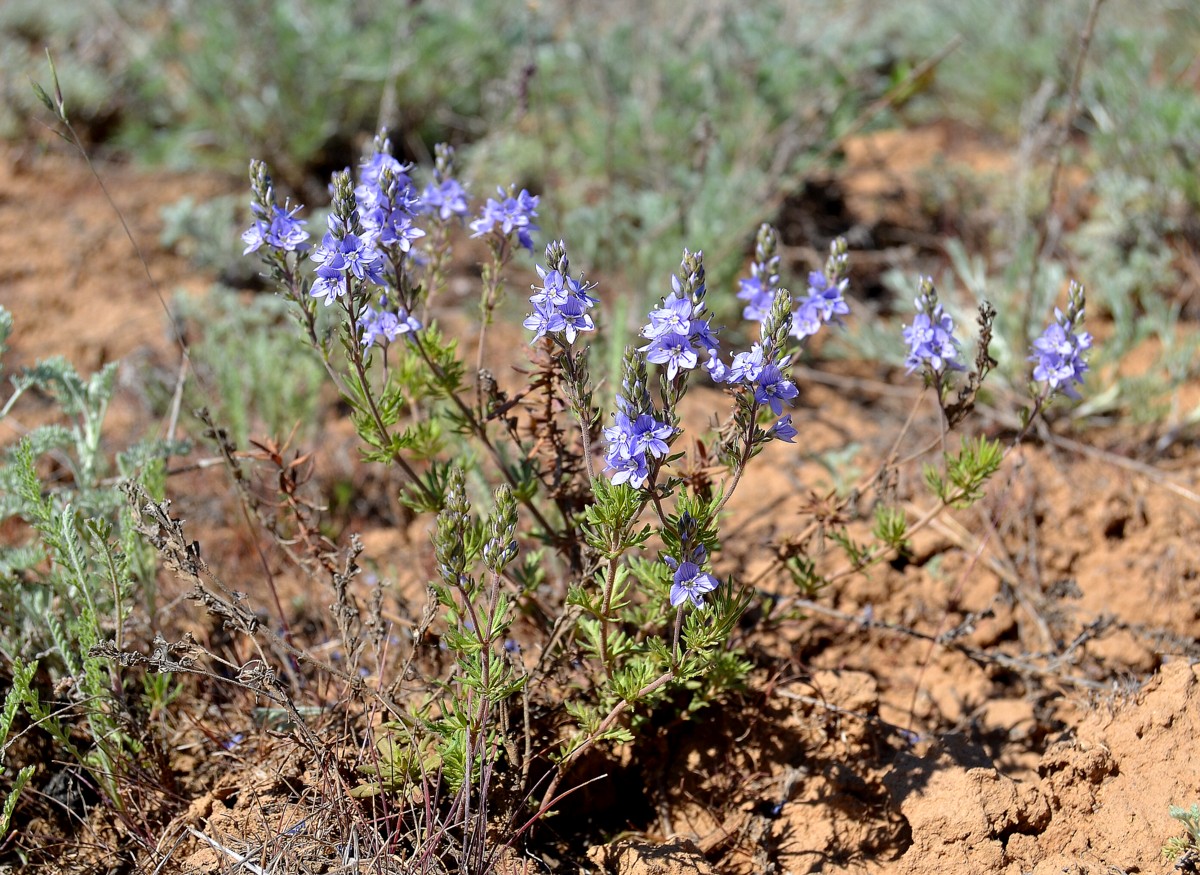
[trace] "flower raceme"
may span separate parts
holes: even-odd
[[[360,235],[347,230],[344,223],[332,214],[328,220],[328,228],[320,245],[312,252],[311,259],[317,263],[316,277],[310,293],[312,297],[324,297],[326,307],[347,292],[350,277],[383,286],[383,256],[375,247],[373,238],[367,234]]]
[[[737,353],[729,366],[725,366],[714,356],[707,367],[714,382],[732,385],[744,384],[752,389],[756,403],[769,407],[776,416],[781,416],[783,403],[791,403],[798,395],[798,389],[789,377],[782,370],[790,364],[791,356],[787,355],[775,361],[768,360],[762,343],[755,343],[749,351]]]
[[[955,327],[952,318],[946,314],[938,300],[932,279],[925,277],[921,279],[919,294],[914,303],[918,311],[911,325],[903,327],[903,337],[909,348],[905,361],[907,372],[911,373],[919,368],[927,367],[932,373],[940,375],[949,370],[963,370],[965,366],[959,361],[960,345],[954,334]]]
[[[1085,294],[1082,286],[1072,281],[1066,313],[1056,308],[1054,318],[1033,342],[1027,360],[1034,363],[1033,381],[1044,386],[1042,402],[1061,392],[1074,400],[1080,397],[1073,385],[1083,383],[1083,376],[1089,368],[1085,358],[1093,343],[1092,335],[1083,329],[1085,310]],[[903,327],[903,337],[909,348],[905,363],[909,373],[921,367],[940,377],[948,370],[965,370],[959,358],[961,346],[954,334],[955,328],[952,318],[941,308],[931,278],[921,279],[921,290],[914,304],[918,311],[911,325]]]
[[[469,208],[466,190],[458,181],[452,178],[445,178],[438,182],[431,183],[424,189],[421,197],[422,211],[436,215],[443,220],[448,220],[454,217],[463,218],[468,214]]]
[[[840,323],[839,317],[849,313],[849,307],[843,296],[849,284],[846,272],[848,260],[844,241],[840,239],[833,242],[824,272],[815,271],[809,272],[807,295],[796,299],[792,320],[791,335],[799,341],[818,333],[822,326],[831,322]],[[755,259],[751,265],[751,277],[740,280],[737,297],[747,302],[743,312],[743,319],[764,322],[768,319],[776,293],[781,289],[779,271],[780,258],[776,253],[778,243],[776,233],[771,226],[765,224],[760,227],[757,238]]]
[[[362,345],[367,348],[375,345],[386,346],[402,336],[408,336],[422,328],[421,323],[401,306],[394,312],[387,308],[386,296],[382,302],[381,309],[377,311],[369,305],[365,307],[359,322],[362,334]]]
[[[1066,314],[1056,308],[1054,319],[1037,339],[1033,340],[1031,354],[1028,360],[1034,362],[1033,380],[1046,386],[1047,398],[1059,391],[1073,399],[1081,397],[1072,384],[1083,382],[1083,375],[1089,368],[1084,356],[1093,344],[1093,337],[1086,331],[1082,330],[1085,308],[1084,290],[1079,284],[1072,283],[1069,295],[1069,302]]]
[[[437,216],[440,221],[446,222],[453,218],[464,219],[470,211],[468,192],[454,176],[455,150],[449,144],[436,144],[435,149],[435,164],[433,170],[433,179],[422,192],[420,210],[424,213]]]
[[[579,332],[591,332],[595,330],[594,322],[588,311],[597,305],[598,299],[588,293],[596,286],[568,276],[569,267],[563,242],[557,241],[548,245],[546,251],[547,268],[534,265],[543,283],[532,286],[535,292],[529,299],[534,311],[524,320],[523,327],[534,332],[534,342],[548,335],[562,335],[567,345],[573,344]]]
[[[1083,374],[1089,369],[1082,355],[1092,346],[1092,336],[1087,332],[1073,332],[1069,323],[1062,323],[1062,313],[1056,310],[1056,321],[1051,323],[1040,337],[1033,342],[1034,355],[1030,356],[1030,360],[1036,362],[1033,375],[1035,381],[1045,383],[1051,392],[1059,391],[1077,400],[1080,396],[1071,383],[1083,383]]]
[[[911,373],[918,368],[927,365],[935,372],[941,372],[947,369],[960,370],[964,367],[959,360],[959,343],[954,336],[954,326],[952,318],[943,311],[941,305],[937,305],[930,313],[917,313],[911,326],[904,327],[903,335],[905,342],[909,344],[909,350],[905,361],[907,372]]]
[[[252,210],[256,218],[250,227],[243,233],[241,238],[247,245],[243,251],[243,255],[256,251],[264,245],[272,249],[285,252],[300,252],[307,248],[306,242],[310,236],[305,228],[306,220],[296,218],[296,214],[302,207],[298,205],[290,209],[286,204],[283,208],[276,204],[271,204],[271,217],[269,221],[265,218],[265,209],[258,204],[252,204]]]
[[[756,240],[755,260],[751,263],[751,277],[740,279],[737,297],[746,302],[743,312],[743,318],[749,321],[765,321],[769,314],[776,293],[780,287],[779,265],[780,257],[776,254],[777,244],[777,236],[775,230],[768,224],[762,224],[759,229]]]
[[[665,366],[668,379],[674,379],[680,370],[690,370],[698,366],[698,353],[706,351],[713,355],[719,344],[708,318],[703,318],[704,302],[684,297],[677,277],[673,277],[673,290],[649,316],[649,323],[642,328],[641,335],[650,342],[638,350],[644,353],[648,362]]]
[[[516,196],[506,193],[501,187],[498,191],[500,200],[489,198],[477,219],[469,224],[475,238],[491,233],[507,238],[516,233],[519,245],[532,252],[533,246],[531,232],[539,230],[539,226],[533,223],[533,219],[537,217],[538,197],[523,189]]]
[[[799,305],[793,316],[791,335],[799,340],[815,335],[823,325],[832,322],[840,324],[839,316],[849,314],[849,307],[843,296],[850,282],[845,277],[831,282],[825,273],[814,271],[809,273],[808,286],[808,295],[799,301]]]

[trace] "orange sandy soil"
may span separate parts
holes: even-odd
[[[737,708],[710,710],[682,726],[645,761],[589,787],[578,807],[620,806],[631,779],[641,782],[638,813],[608,828],[617,841],[556,858],[509,857],[500,868],[507,872],[709,873],[1056,873],[1167,872],[1159,848],[1180,831],[1166,807],[1200,800],[1200,644],[1200,524],[1194,446],[1177,443],[1171,459],[1140,463],[1142,442],[1132,428],[1063,437],[1048,431],[1013,453],[981,506],[946,517],[917,536],[911,561],[845,579],[792,621],[758,618],[746,641],[759,668]],[[51,354],[64,354],[85,371],[117,358],[126,362],[107,432],[113,444],[163,428],[148,412],[141,381],[148,366],[170,376],[178,360],[159,299],[92,176],[72,157],[51,151],[8,148],[0,151],[0,300],[16,317],[7,373]],[[312,832],[325,822],[314,769],[284,737],[260,730],[238,753],[223,750],[221,728],[244,726],[206,695],[203,714],[171,717],[179,741],[170,764],[178,779],[159,835],[143,837],[169,860],[164,871],[229,872],[234,867],[187,828],[249,852],[270,871],[340,871],[330,853],[337,836],[280,839],[306,816]],[[818,456],[855,442],[857,469],[866,473],[881,457],[916,395],[887,387],[888,374],[873,364],[821,366],[829,384],[808,380],[794,415],[803,435],[800,447],[775,444],[734,496],[721,570],[789,599],[795,592],[770,566],[771,544],[800,530],[800,508],[831,481]],[[241,180],[169,175],[105,165],[99,170],[128,221],[164,298],[178,286],[199,292],[212,282],[157,245],[162,205],[242,189]],[[193,524],[212,564],[261,605],[267,600],[248,531],[232,519],[223,474],[172,479],[173,511]],[[908,150],[870,139],[853,147],[844,181],[851,211],[876,217],[904,202],[900,178],[948,144],[945,130],[934,129]],[[121,831],[102,809],[54,842],[37,799],[17,809],[15,843],[56,847],[44,870],[107,872]],[[355,522],[367,545],[364,561],[418,599],[431,562],[427,519],[398,526],[365,517]],[[318,477],[356,476],[354,437],[345,422],[331,418],[316,445]],[[170,609],[153,623],[193,629],[212,646],[213,630],[194,604],[163,599]],[[281,575],[285,605],[317,624],[330,596],[303,592]],[[35,405],[0,425],[3,444],[40,417]],[[983,151],[963,160],[978,171],[1003,170],[1002,160]],[[1004,421],[983,410],[970,427],[1004,435]],[[419,609],[398,596],[387,610],[410,618]],[[697,412],[713,399],[691,396]]]

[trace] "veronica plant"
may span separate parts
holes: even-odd
[[[483,330],[492,320],[514,253],[533,247],[538,196],[502,188],[472,218],[466,189],[453,177],[452,152],[440,147],[431,182],[420,192],[382,134],[357,174],[335,173],[331,212],[320,244],[311,248],[299,209],[277,199],[264,164],[251,165],[254,223],[245,238],[249,250],[259,252],[351,409],[369,462],[394,466],[402,475],[401,500],[414,511],[437,513],[433,544],[436,573],[414,647],[434,633],[454,665],[421,694],[403,698],[408,716],[384,727],[390,771],[376,766],[363,794],[382,792],[432,770],[451,792],[440,834],[454,833],[471,870],[485,871],[493,859],[485,841],[503,786],[513,836],[557,804],[560,784],[583,755],[603,745],[634,742],[659,707],[692,714],[741,681],[749,667],[733,633],[755,590],[721,571],[721,516],[755,458],[772,442],[795,443],[800,435],[789,411],[801,395],[790,366],[810,338],[849,314],[846,243],[834,240],[822,270],[810,272],[800,296],[783,287],[776,230],[760,228],[750,277],[739,286],[744,317],[760,324],[748,349],[723,350],[701,253],[686,250],[665,294],[647,314],[638,344],[626,347],[611,410],[598,407],[587,358],[604,291],[573,271],[563,240],[546,245],[524,323],[531,349],[527,386],[514,394],[484,370]],[[931,281],[923,281],[913,322],[904,328],[909,372],[920,370],[940,409],[943,433],[964,421],[993,362],[988,352],[993,313],[980,309],[978,353],[970,367]],[[486,243],[474,378],[430,314],[429,299],[444,282],[453,240],[461,225]],[[1083,296],[1080,289],[1036,345],[1034,414],[1081,379],[1090,338],[1082,329]],[[939,500],[935,511],[975,501],[1004,456],[999,445],[981,438],[929,468],[925,479]],[[872,543],[856,543],[844,527],[822,525],[848,558],[846,573],[857,573],[902,546],[910,533],[926,523],[880,501]],[[710,435],[690,434],[681,402],[700,380],[723,391],[729,410]],[[529,713],[565,709],[572,725],[553,730],[558,745],[550,756],[536,754]],[[801,548],[790,554],[779,554],[800,582],[832,581]],[[314,314],[320,305],[338,313],[331,334],[321,332]],[[563,673],[571,676],[572,698],[561,701]],[[483,483],[495,487],[490,502],[480,504]],[[519,801],[539,798],[530,811]]]

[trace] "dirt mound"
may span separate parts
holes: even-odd
[[[998,771],[981,748],[956,735],[943,738],[927,753],[902,752],[884,779],[894,805],[909,825],[912,843],[894,865],[875,867],[872,871],[901,873],[958,872],[1049,875],[1069,871],[1079,874],[1162,871],[1161,847],[1179,828],[1167,815],[1168,804],[1191,801],[1200,789],[1200,760],[1195,756],[1194,741],[1200,737],[1200,667],[1178,660],[1165,666],[1133,699],[1101,706],[1085,718],[1072,738],[1053,744],[1041,760],[1038,782],[1015,781]]]

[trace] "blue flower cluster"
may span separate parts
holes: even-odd
[[[914,302],[918,312],[912,324],[903,328],[903,338],[909,348],[905,363],[908,374],[927,365],[936,375],[948,370],[963,370],[964,366],[959,359],[960,343],[954,336],[954,324],[952,318],[944,312],[930,278],[926,277],[921,279],[921,292]]]
[[[318,265],[315,280],[310,292],[312,297],[324,297],[326,306],[331,305],[334,300],[347,293],[349,277],[383,286],[383,255],[374,245],[374,239],[368,234],[359,235],[349,230],[344,222],[332,213],[328,219],[328,228],[320,245],[314,251],[311,257]]]
[[[359,185],[354,188],[351,203],[333,211],[328,219],[328,228],[320,244],[310,256],[317,263],[316,278],[310,291],[311,297],[324,297],[326,306],[349,291],[350,278],[380,286],[385,284],[384,271],[388,256],[401,258],[412,251],[413,242],[424,236],[425,232],[415,227],[413,221],[419,205],[419,199],[408,173],[410,166],[402,164],[389,153],[390,143],[381,136],[376,142],[376,150],[359,168]],[[335,206],[338,202],[337,188],[339,177],[348,179],[348,171],[343,175],[335,175]]]
[[[761,343],[755,343],[749,352],[742,352],[735,355],[731,365],[726,366],[717,359],[710,359],[708,369],[715,382],[733,385],[742,384],[748,385],[753,389],[756,403],[769,406],[776,416],[781,415],[783,402],[790,402],[797,397],[798,391],[793,382],[784,375],[783,370],[790,362],[791,356],[784,356],[777,360],[772,360],[767,356]]]
[[[1073,384],[1083,382],[1083,375],[1089,369],[1083,355],[1092,347],[1093,339],[1090,333],[1078,329],[1082,323],[1084,312],[1082,287],[1072,286],[1071,304],[1066,314],[1056,308],[1054,321],[1049,324],[1040,337],[1033,341],[1030,361],[1036,362],[1033,373],[1034,380],[1045,384],[1050,394],[1061,391],[1073,400],[1080,397]]]
[[[822,326],[830,322],[839,323],[838,317],[849,314],[849,307],[844,298],[844,293],[848,287],[849,279],[845,278],[831,282],[827,274],[817,271],[809,273],[808,284],[808,295],[799,301],[799,305],[793,316],[791,335],[800,340],[817,334]]]
[[[401,306],[394,312],[389,309],[385,296],[378,311],[368,305],[358,320],[362,333],[362,344],[366,348],[376,345],[385,347],[402,336],[410,335],[422,328],[421,323]]]
[[[822,326],[830,322],[839,323],[839,317],[849,313],[849,307],[843,296],[850,282],[844,275],[847,259],[841,241],[834,241],[825,272],[815,271],[809,273],[807,295],[797,299],[792,318],[791,336],[801,340],[817,334]],[[737,297],[747,302],[743,310],[743,318],[764,323],[770,314],[775,296],[780,289],[779,256],[775,253],[777,245],[776,231],[768,225],[763,225],[758,232],[755,259],[751,265],[751,277],[740,279]]]
[[[673,426],[656,418],[653,410],[637,411],[627,398],[617,395],[618,411],[614,418],[614,425],[604,428],[603,433],[608,446],[605,456],[606,471],[610,471],[613,484],[627,483],[636,488],[643,486],[649,477],[649,457],[660,459],[665,458],[669,450],[668,440],[677,432]]]
[[[761,406],[769,406],[775,416],[780,416],[784,403],[790,404],[798,395],[798,390],[794,383],[782,370],[790,364],[791,356],[784,356],[776,361],[769,360],[762,343],[755,343],[749,352],[737,353],[730,365],[726,366],[715,356],[710,359],[707,368],[714,382],[732,385],[744,384],[750,387],[754,394],[754,401]],[[779,419],[770,430],[771,436],[793,444],[796,432],[791,423],[791,415],[786,415]]]
[[[464,218],[469,211],[467,192],[459,182],[451,177],[429,183],[424,189],[421,198],[423,211],[430,214],[436,214],[441,220],[448,220],[453,217]]]
[[[497,189],[501,199],[488,198],[479,218],[471,222],[472,237],[479,237],[494,232],[507,239],[515,230],[520,245],[532,252],[533,248],[531,232],[539,230],[539,226],[533,224],[532,220],[537,217],[538,197],[523,189],[514,197],[501,189]]]
[[[717,355],[719,342],[708,318],[704,318],[706,288],[704,284],[703,268],[699,267],[681,281],[678,276],[672,275],[672,292],[662,300],[659,307],[649,313],[649,323],[641,329],[641,336],[650,342],[639,348],[648,362],[665,366],[668,379],[673,380],[680,371],[694,369],[699,362],[698,354],[706,351],[711,359]],[[685,265],[691,263],[700,264],[701,253],[685,253]]]
[[[546,256],[549,267],[535,266],[542,281],[540,286],[534,285],[535,294],[528,298],[534,310],[524,321],[524,327],[535,332],[534,342],[549,335],[563,334],[568,345],[574,343],[579,332],[590,332],[595,330],[594,322],[588,311],[597,305],[598,299],[588,293],[596,286],[568,276],[569,267],[562,241],[547,245]]]
[[[768,224],[763,224],[759,229],[756,241],[755,259],[751,265],[751,277],[739,280],[738,298],[747,302],[743,310],[743,319],[760,322],[765,321],[769,314],[776,294],[780,287],[779,265],[780,257],[776,254],[777,238],[775,230]]]
[[[425,236],[425,232],[414,226],[414,218],[419,208],[420,200],[408,172],[412,166],[402,164],[386,151],[378,150],[360,166],[360,183],[355,190],[355,197],[363,228],[376,245],[385,249],[394,247],[404,254],[410,252],[414,241]],[[383,149],[391,145],[384,141]]]
[[[300,205],[290,209],[275,204],[271,206],[272,214],[270,220],[266,218],[264,208],[257,203],[252,205],[252,210],[256,218],[248,229],[241,235],[241,239],[247,244],[243,255],[256,251],[265,245],[275,250],[301,252],[307,248],[307,241],[310,235],[305,228],[306,220],[296,218],[296,213],[301,209]]]

